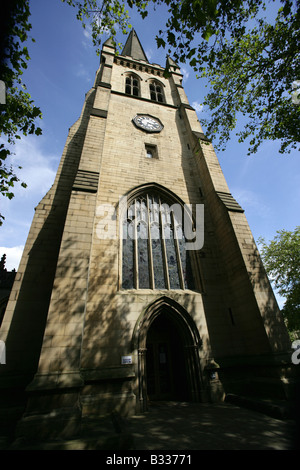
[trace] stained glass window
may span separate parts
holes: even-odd
[[[123,289],[194,289],[190,252],[185,249],[185,239],[182,226],[183,209],[179,204],[173,205],[166,202],[158,194],[148,194],[131,201],[124,216],[123,225],[122,283]]]

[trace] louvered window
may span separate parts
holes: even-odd
[[[126,77],[125,84],[125,93],[129,95],[135,96],[139,96],[140,95],[140,91],[139,80],[135,75],[131,74]]]
[[[163,89],[162,85],[158,82],[156,81],[152,81],[149,86],[150,90],[150,97],[152,101],[155,101],[163,103],[165,102],[164,96]]]

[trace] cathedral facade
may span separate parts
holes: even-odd
[[[1,368],[1,388],[6,399],[14,391],[22,412],[19,427],[20,433],[47,435],[52,432],[72,435],[83,418],[104,416],[114,410],[126,415],[143,412],[155,400],[197,401],[202,402],[223,400],[228,393],[242,394],[252,389],[284,394],[282,375],[285,354],[290,348],[288,335],[242,207],[231,195],[212,145],[205,137],[195,111],[189,103],[182,84],[182,75],[178,66],[169,57],[165,67],[149,62],[134,29],[128,37],[122,53],[118,56],[110,40],[104,43],[94,86],[87,94],[80,117],[70,130],[54,183],[37,207],[0,331],[6,346],[6,366]]]

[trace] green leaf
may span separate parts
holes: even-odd
[[[190,62],[190,66],[193,67],[195,67],[197,62],[195,56]]]
[[[157,46],[158,48],[163,47],[164,49],[166,45],[165,41],[161,38],[156,37]]]

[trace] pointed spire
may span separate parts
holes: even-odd
[[[132,29],[128,37],[124,47],[121,54],[123,56],[129,56],[137,60],[143,60],[147,62],[148,62],[147,56],[146,55],[134,29]]]
[[[114,45],[111,37],[110,37],[102,44],[109,47],[114,47],[112,48],[116,47]]]
[[[174,60],[169,56],[167,56],[166,64],[166,68],[168,68],[172,66],[174,70],[176,69],[180,69],[180,68]]]

